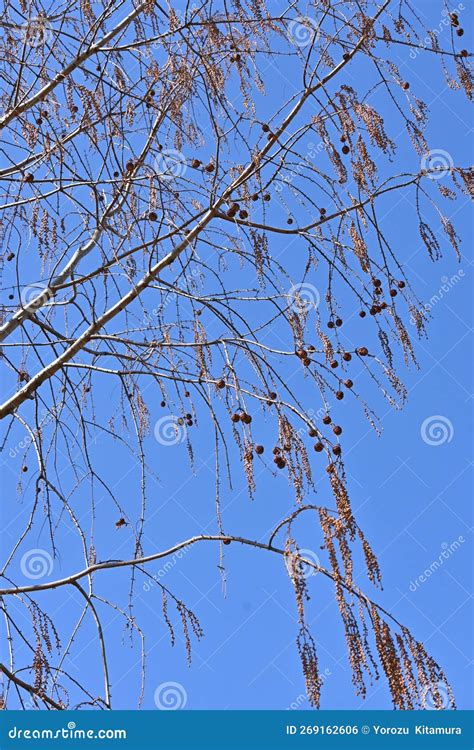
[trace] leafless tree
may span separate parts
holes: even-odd
[[[376,384],[392,407],[402,405],[407,392],[394,369],[400,350],[406,361],[416,358],[406,323],[423,334],[425,315],[399,259],[397,240],[385,227],[384,210],[402,192],[410,197],[413,220],[432,260],[439,257],[446,240],[459,255],[459,238],[444,206],[472,191],[472,170],[430,150],[425,134],[427,107],[397,69],[395,50],[420,55],[442,70],[451,89],[472,98],[470,55],[463,48],[460,14],[441,3],[431,3],[429,24],[409,0],[317,0],[284,4],[261,0],[183,3],[179,13],[167,1],[4,0],[2,14],[0,149],[2,269],[5,294],[0,331],[5,395],[0,412],[5,431],[2,447],[17,456],[18,490],[29,517],[16,543],[2,550],[1,606],[8,653],[0,667],[5,677],[4,706],[31,701],[40,708],[112,707],[109,656],[102,614],[110,607],[142,646],[144,692],[146,646],[133,591],[150,575],[149,564],[189,547],[214,545],[224,575],[226,545],[257,548],[285,564],[295,592],[298,629],[295,635],[310,704],[319,707],[321,686],[314,635],[308,627],[304,605],[310,594],[305,565],[334,585],[356,693],[363,697],[369,681],[384,676],[397,709],[422,707],[424,691],[433,689],[436,706],[447,707],[436,686],[446,675],[411,632],[354,582],[353,551],[363,550],[369,587],[382,583],[376,557],[352,513],[343,464],[342,428],[334,419],[341,399],[357,399],[376,430],[378,419],[350,376],[355,364],[363,367],[366,385]],[[184,540],[178,535],[174,547],[157,550],[146,535],[155,471],[148,452],[166,462],[170,443],[187,442],[191,476],[194,444],[202,426],[215,457],[215,527]],[[232,475],[243,470],[252,496],[262,471],[286,474],[294,508],[265,539],[246,538],[227,526],[220,498]],[[103,667],[103,693],[99,699],[85,677],[80,684],[65,668],[81,629],[92,617]],[[163,622],[175,642],[171,608],[179,613],[189,659],[193,639],[203,635],[196,614],[160,581]],[[72,633],[59,633],[48,610],[50,598],[68,589],[83,600],[83,610]],[[135,495],[127,504],[113,486],[113,467],[104,465],[103,454],[124,456],[141,468]],[[128,556],[113,560],[117,536],[97,541],[98,497],[114,525],[134,541]],[[83,564],[64,577],[38,581],[41,568],[59,555],[67,567],[73,537],[81,544]],[[312,524],[323,550],[319,564],[299,554],[297,527]],[[129,606],[119,604],[103,580],[124,566],[130,573]],[[333,501],[318,503],[313,481],[314,470],[326,472]],[[413,146],[412,170],[401,169],[396,142],[407,134]],[[284,65],[295,89],[288,100],[271,80]],[[320,400],[320,410],[309,412],[300,388],[310,386]],[[48,529],[49,547],[42,559],[33,542],[42,527]],[[259,439],[264,419],[277,432],[276,442],[265,446]],[[350,326],[356,344],[349,350],[343,346],[340,326]],[[442,35],[435,31],[440,18],[446,21]],[[166,411],[157,419],[158,402]]]

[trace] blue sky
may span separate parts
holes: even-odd
[[[415,344],[420,368],[406,368],[397,352],[397,370],[409,391],[408,403],[401,412],[389,407],[356,364],[351,376],[380,418],[384,433],[379,438],[365,419],[360,405],[346,398],[337,408],[344,426],[346,466],[354,513],[380,560],[385,591],[375,593],[363,575],[356,581],[405,624],[445,669],[461,709],[472,706],[472,340],[472,229],[468,205],[463,197],[454,204],[441,198],[463,241],[459,263],[443,234],[439,233],[444,258],[432,264],[422,244],[413,217],[413,192],[401,192],[383,199],[381,209],[387,234],[395,243],[399,259],[422,301],[431,302],[428,336]],[[225,549],[226,591],[219,573],[218,545],[198,545],[165,563],[155,562],[148,568],[198,615],[206,636],[199,642],[193,641],[193,665],[187,666],[183,637],[176,627],[177,642],[172,649],[162,617],[159,587],[139,575],[133,602],[135,616],[146,636],[147,659],[144,708],[156,708],[156,694],[171,682],[188,709],[309,709],[295,644],[297,628],[293,591],[282,559],[264,552],[232,545]],[[160,446],[151,435],[146,441],[155,475],[149,474],[149,521],[143,547],[146,554],[206,530],[216,534],[212,431],[203,414],[194,443],[195,473],[190,473],[186,445]],[[308,613],[324,679],[321,708],[390,708],[390,699],[383,679],[371,686],[364,704],[353,693],[343,634],[331,584],[312,575]],[[394,51],[399,69],[430,109],[428,140],[431,147],[449,153],[456,164],[472,164],[472,121],[464,94],[448,90],[437,61],[410,55],[409,47]],[[243,472],[234,472],[232,491],[224,482],[221,490],[226,532],[266,541],[274,525],[294,508],[294,494],[282,473],[275,477],[261,469],[254,500],[248,498]],[[140,687],[140,642],[135,638],[132,646],[115,610],[103,607],[103,625],[107,635],[115,708],[134,708]],[[8,454],[22,436],[16,427],[9,437],[2,472],[5,499],[1,512],[8,551],[25,523],[33,486],[29,483],[23,498],[15,493],[20,457]],[[118,445],[99,437],[95,443],[96,459],[132,517],[135,511],[139,468]],[[113,504],[97,488],[96,521],[101,558],[130,557],[134,546],[129,528],[116,530]],[[68,668],[78,678],[87,671],[87,682],[101,691],[101,673],[92,621],[78,634]],[[282,63],[267,70],[268,93],[257,103],[267,118],[296,91],[293,68]],[[55,624],[68,631],[81,609],[77,592],[64,590],[39,595],[39,604],[48,597]],[[80,565],[80,550],[67,525],[59,530],[62,554],[55,562],[50,577],[61,577]],[[396,172],[415,171],[420,161],[389,109],[387,126],[397,142]],[[128,573],[119,571],[97,573],[96,590],[127,606]],[[299,546],[318,556],[320,540],[316,527],[302,522],[297,526]],[[271,241],[271,252],[297,270],[296,246],[275,235]],[[106,422],[115,394],[109,380],[98,378],[98,413]],[[348,348],[358,341],[360,320],[349,312],[342,334]],[[47,527],[39,522],[29,542],[40,548],[47,547]],[[270,447],[275,427],[262,419],[258,426],[261,441]],[[308,409],[321,408],[307,384],[298,390]],[[161,408],[155,393],[150,405],[152,425],[170,410]],[[329,495],[324,469],[315,479],[320,501]],[[353,86],[365,70],[354,65],[346,75]],[[420,8],[441,17],[431,1]],[[290,380],[296,374],[282,363],[284,375]],[[367,329],[368,344],[376,345],[375,336]],[[279,203],[271,209],[271,217],[279,217]],[[248,321],[254,322],[258,313],[248,310]],[[380,164],[381,174],[394,167]],[[317,272],[310,282],[319,287]],[[356,571],[363,568],[356,554]]]

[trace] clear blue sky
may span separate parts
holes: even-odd
[[[397,353],[398,370],[409,391],[409,401],[401,413],[389,408],[366,378],[361,390],[382,419],[383,433],[380,439],[370,428],[359,405],[347,398],[339,408],[344,424],[346,466],[355,516],[372,544],[383,570],[384,592],[374,592],[364,577],[359,583],[413,632],[445,669],[461,709],[472,706],[472,360],[472,234],[467,203],[443,201],[463,240],[459,264],[444,235],[439,234],[445,256],[437,263],[430,262],[413,220],[412,192],[384,201],[385,229],[396,245],[400,260],[422,301],[438,296],[428,328],[429,338],[418,341],[416,351],[421,369],[406,369]],[[173,649],[161,617],[161,597],[157,585],[146,590],[139,576],[134,604],[135,615],[146,636],[147,663],[144,708],[155,708],[154,691],[165,682],[178,682],[187,696],[186,709],[309,708],[295,644],[297,629],[293,592],[282,559],[260,551],[231,546],[225,549],[227,592],[222,589],[217,545],[195,546],[166,570],[161,580],[198,615],[206,635],[199,644],[193,641],[193,663],[188,668],[180,629]],[[212,432],[204,414],[194,444],[196,473],[190,474],[185,444],[163,447],[151,437],[146,440],[159,481],[150,476],[149,498],[150,520],[144,542],[145,554],[203,531],[216,532],[213,477]],[[394,49],[399,69],[430,109],[429,144],[446,152],[462,165],[472,163],[472,122],[465,94],[448,90],[437,60],[410,57],[409,47]],[[363,707],[352,688],[343,635],[331,583],[311,577],[308,611],[323,674],[322,709]],[[275,478],[262,470],[254,501],[248,499],[243,474],[237,469],[232,492],[223,482],[222,497],[226,532],[265,540],[273,526],[293,507],[294,497],[282,473]],[[133,649],[113,610],[103,608],[103,624],[107,633],[115,708],[134,708],[140,684],[140,643],[135,639]],[[136,515],[137,469],[119,447],[99,438],[96,444],[97,457],[132,518]],[[6,526],[7,551],[24,525],[32,495],[32,484],[23,499],[15,495],[19,458],[10,458],[7,449],[3,458],[2,523]],[[133,555],[132,537],[128,529],[116,530],[114,512],[106,495],[97,491],[100,559]],[[67,662],[71,673],[102,690],[95,626],[90,622],[78,637],[73,658]],[[259,100],[260,111],[268,116],[296,91],[294,72],[283,63],[266,71],[267,96]],[[81,607],[76,592],[43,593],[40,603],[48,597],[56,626],[71,627]],[[54,563],[53,577],[65,575],[80,566],[80,549],[69,533],[60,529],[62,557]],[[95,590],[117,597],[123,607],[127,604],[128,574],[119,571],[98,573]],[[416,171],[419,161],[399,124],[386,125],[397,141],[397,172]],[[424,421],[441,416],[451,439],[433,446],[420,436]],[[383,679],[370,687],[364,708],[389,708],[391,702]],[[314,526],[298,525],[300,547],[320,552]],[[277,236],[272,238],[271,252],[285,260],[296,249]],[[106,417],[111,387],[109,380],[96,380],[103,399],[98,410]],[[48,546],[46,527],[39,524],[29,542],[40,548]],[[270,446],[274,437],[273,424],[261,420],[261,441]],[[441,3],[420,2],[420,10],[440,18]],[[320,409],[307,385],[299,391],[308,408]],[[150,404],[152,425],[164,413],[155,394]],[[348,346],[355,343],[356,319],[342,330]],[[325,472],[317,479],[318,499],[328,499]],[[355,63],[348,72],[348,82],[356,86],[359,70]],[[15,445],[22,434],[15,427],[7,446]],[[164,563],[151,564],[150,573],[159,575]],[[355,364],[354,381],[365,380]]]

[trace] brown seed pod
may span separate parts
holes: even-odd
[[[252,201],[256,202],[257,201],[259,200],[259,195],[256,193],[251,196]]]
[[[152,211],[151,211],[148,216],[149,220],[152,221],[156,221],[158,217],[156,212]]]
[[[342,435],[342,427],[341,427],[338,425],[334,425],[333,427],[333,431],[338,437],[341,433]]]
[[[276,445],[273,449],[273,454],[275,455],[279,455],[280,453],[281,452],[279,447],[277,446]]]
[[[252,416],[244,412],[240,417],[242,422],[246,424],[250,424],[252,421]]]
[[[363,318],[366,317],[366,312],[363,310],[362,309],[359,313],[359,317]]]
[[[268,124],[267,123],[263,123],[262,126],[262,131],[265,132],[269,132],[270,130],[270,128]]]
[[[389,293],[392,298],[396,297],[398,292],[397,291],[396,289],[390,289],[390,291]]]
[[[226,538],[222,540],[224,545],[230,545],[232,540],[230,538]]]
[[[402,84],[402,88],[403,90],[407,90],[411,87],[410,86],[409,82],[403,82]]]
[[[247,219],[248,217],[248,212],[245,210],[241,210],[239,213],[239,218],[243,220]]]
[[[460,37],[464,35],[464,30],[462,28],[458,28],[460,29],[457,29],[456,34]]]
[[[368,349],[365,347],[360,347],[357,349],[357,353],[361,356],[367,356],[368,354]]]
[[[343,352],[345,353],[342,356],[343,360],[349,362],[347,361],[351,361],[352,357],[351,353],[347,352]]]
[[[331,418],[329,415],[325,415],[322,419],[322,422],[326,425],[332,424],[331,423]]]
[[[192,163],[192,167],[196,169],[200,167],[202,163],[199,159],[193,159]]]
[[[350,379],[348,379],[344,381],[344,385],[349,389],[351,389],[353,386],[353,381]]]
[[[342,148],[342,153],[346,155],[350,153],[350,149],[349,146],[345,145]]]
[[[212,163],[210,163],[206,165],[205,170],[206,172],[211,173],[215,170],[215,165]]]
[[[330,363],[330,367],[334,369],[338,367],[339,363],[338,364],[337,360],[332,360]]]
[[[341,447],[340,445],[337,445],[333,446],[332,450],[335,455],[340,455],[342,451]]]
[[[160,405],[163,409],[166,405],[166,403],[163,399],[160,403]]]
[[[290,217],[288,217],[287,222],[288,225],[292,225],[293,223],[293,219]]]
[[[268,202],[269,201],[271,200],[271,197],[269,193],[265,193],[263,197],[264,201]]]
[[[309,437],[313,437],[311,438],[317,437],[317,436],[318,433],[316,429],[312,428],[311,427],[308,431],[308,433]]]
[[[29,173],[27,173],[24,178],[25,182],[30,183],[34,181],[34,177],[33,174]]]
[[[259,455],[263,454],[264,452],[264,446],[260,445],[256,445],[255,448],[255,452]]]
[[[222,389],[224,389],[226,386],[225,381],[222,379],[220,379],[217,383],[217,388]]]
[[[319,442],[316,442],[314,446],[314,450],[317,452],[322,452],[324,448],[324,447],[323,443]]]
[[[232,413],[231,419],[233,423],[236,423],[240,421],[240,416],[238,413],[234,413],[233,415]]]
[[[327,325],[327,326],[329,329],[333,329],[335,326],[335,325],[333,321],[329,321]]]
[[[306,367],[309,367],[311,363],[311,360],[308,358],[306,358],[302,360],[302,364]]]
[[[286,461],[283,459],[279,459],[277,465],[279,469],[284,469],[286,466]]]
[[[335,394],[337,400],[342,400],[344,397],[344,392],[342,391],[337,391]]]
[[[341,327],[343,324],[343,322],[341,318],[337,318],[335,322],[335,323],[337,327]]]
[[[277,394],[274,392],[270,392],[269,395],[269,399],[272,400],[276,400],[277,398]]]
[[[406,285],[404,281],[403,280],[399,280],[397,283],[398,288],[401,289],[405,288]]]

